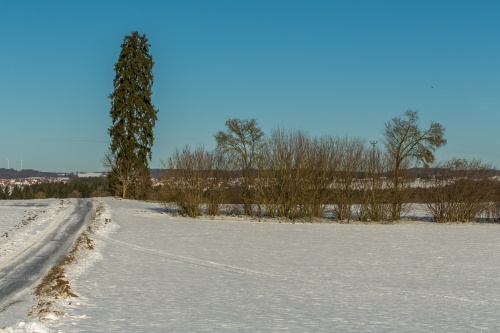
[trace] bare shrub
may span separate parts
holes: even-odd
[[[488,204],[481,217],[486,221],[493,222],[500,222],[500,200],[499,202],[497,198],[497,201],[491,202]],[[495,185],[498,186],[498,184]]]
[[[169,178],[165,179],[165,191],[167,191],[167,197],[177,203],[181,215],[186,216],[195,217],[201,215],[201,206],[203,194],[203,177],[205,152],[204,148],[199,147],[193,151],[187,146],[182,151],[176,150],[173,155],[168,161],[168,169],[171,174]]]
[[[319,139],[313,138],[300,131],[286,131],[278,128],[272,132],[270,137],[264,144],[258,166],[258,175],[255,189],[257,198],[259,203],[258,207],[259,215],[263,213],[267,216],[285,218],[293,220],[298,219],[308,220],[315,218],[322,217],[331,179],[331,142],[326,138]]]
[[[279,129],[272,131],[270,139],[266,141],[262,150],[262,154],[259,165],[259,197],[264,207],[267,214],[272,217],[285,217],[291,219],[295,219],[299,217],[298,207],[299,203],[299,198],[301,170],[298,166],[302,163],[303,148],[298,145],[303,144],[304,138],[302,133],[294,132],[289,132]]]
[[[427,210],[434,218],[436,222],[459,222],[474,221],[479,215],[487,213],[495,199],[495,182],[492,178],[495,172],[491,166],[476,160],[453,159],[440,164],[430,170],[427,176],[427,180],[429,188],[427,192]]]
[[[187,145],[182,151],[176,150],[172,157],[169,158],[168,164],[164,163],[165,170],[164,185],[164,201],[174,201],[178,206],[181,215],[192,217],[200,216],[202,214],[201,205],[206,202],[207,213],[211,215],[217,215],[224,198],[226,181],[225,168],[226,162],[221,154],[206,151],[203,147],[199,147],[192,151]]]
[[[386,176],[389,171],[388,159],[384,152],[374,146],[373,148],[365,151],[365,156],[364,160],[365,164],[366,176],[363,180],[362,185],[362,190],[360,210],[360,221],[385,221],[391,218],[390,192],[388,191],[389,187],[389,182]]]
[[[82,198],[82,194],[77,190],[76,189],[74,190],[73,191],[69,193],[67,197],[70,198]]]
[[[335,139],[333,151],[336,162],[336,167],[335,178],[333,184],[333,196],[334,210],[337,220],[349,222],[353,217],[353,207],[356,202],[356,194],[361,188],[359,179],[363,177],[365,153],[366,149],[364,140],[356,138],[343,137]]]
[[[218,215],[222,204],[224,203],[230,177],[229,174],[231,166],[229,161],[218,149],[205,155],[205,165],[206,169],[204,175],[205,177],[204,200],[207,206],[207,213],[211,216]]]
[[[306,146],[304,169],[303,200],[301,209],[306,219],[319,218],[323,217],[325,206],[328,200],[328,193],[335,162],[333,158],[333,152],[331,144],[331,140],[328,136],[318,139],[309,139]]]

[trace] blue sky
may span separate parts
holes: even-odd
[[[109,114],[114,68],[124,36],[135,30],[148,36],[151,46],[150,51],[155,62],[153,103],[159,110],[151,168],[160,167],[175,149],[200,144],[210,149],[215,146],[213,136],[228,118],[255,118],[266,133],[277,127],[303,130],[314,136],[328,135],[358,137],[381,142],[384,123],[408,109],[420,110],[420,123],[424,127],[435,121],[445,125],[448,144],[437,152],[438,159],[459,158],[476,158],[500,168],[500,19],[500,1],[423,0],[407,1],[372,0],[318,1],[273,0],[259,1],[222,0],[174,1],[19,1],[0,0],[1,51],[0,98],[1,118],[0,141],[0,166],[19,169],[22,158],[24,168],[63,172],[102,170],[101,159],[110,144],[107,130],[111,124]]]

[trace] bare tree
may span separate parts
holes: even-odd
[[[434,122],[425,130],[420,129],[418,123],[418,111],[409,110],[405,112],[404,117],[395,117],[389,122],[385,123],[384,136],[384,144],[389,155],[392,167],[392,187],[393,193],[391,203],[392,207],[391,212],[391,219],[394,221],[400,219],[404,198],[405,172],[413,163],[420,161],[426,165],[435,161],[434,153],[436,149],[447,143],[444,137],[444,128],[441,124]]]
[[[227,129],[226,131],[220,131],[214,135],[218,149],[227,154],[229,159],[236,162],[238,167],[242,172],[242,177],[243,181],[242,188],[242,197],[245,214],[250,215],[253,213],[251,208],[252,200],[251,188],[252,178],[252,169],[255,165],[264,135],[261,129],[257,125],[256,119],[242,120],[234,118],[227,120],[225,124]]]
[[[104,156],[102,160],[103,166],[108,173],[108,178],[119,183],[115,187],[117,192],[121,195],[122,198],[126,198],[127,192],[134,180],[134,171],[135,169],[133,160],[125,159],[118,163],[117,160],[117,155],[109,151]]]

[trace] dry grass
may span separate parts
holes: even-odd
[[[101,202],[96,209],[95,215],[94,216],[90,224],[89,223],[88,231],[92,233],[95,233],[99,228],[99,223],[101,219],[102,218],[100,218],[104,209],[104,206]],[[111,219],[109,218],[105,218],[104,221],[105,224],[107,224],[111,222]]]
[[[38,299],[38,304],[32,307],[28,315],[36,318],[42,322],[49,319],[50,315],[63,316],[65,312],[57,310],[57,301],[67,299],[71,306],[72,298],[79,297],[72,289],[66,274],[66,268],[70,265],[76,263],[82,252],[94,249],[94,244],[88,233],[95,233],[99,228],[99,223],[110,224],[112,219],[108,218],[103,219],[102,216],[104,210],[104,206],[101,202],[97,207],[94,215],[88,227],[88,231],[82,233],[69,253],[57,266],[53,267],[36,288],[35,293]],[[65,201],[61,200],[61,206]]]
[[[55,300],[62,299],[75,298],[79,296],[72,290],[66,274],[66,267],[71,264],[77,262],[78,254],[81,251],[90,250],[94,249],[93,241],[89,238],[88,234],[84,231],[80,236],[68,255],[56,266],[52,268],[49,272],[42,280],[35,290],[35,294],[38,299],[38,304],[34,306],[28,313],[29,316],[36,317],[42,322],[47,319],[46,316],[51,313],[60,316],[64,315],[64,312],[54,309]]]

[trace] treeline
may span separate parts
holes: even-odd
[[[71,180],[66,183],[56,182],[37,184],[22,187],[17,185],[13,186],[6,186],[2,189],[0,187],[0,200],[5,200],[10,199],[14,200],[56,198],[84,198],[109,196],[111,192],[107,179],[103,178],[79,178]]]
[[[444,129],[440,124],[433,123],[428,129],[421,130],[417,124],[418,114],[409,110],[404,117],[395,118],[385,124],[384,141],[381,145],[356,138],[325,136],[316,138],[302,131],[276,129],[266,138],[254,119],[247,120],[231,119],[226,122],[227,130],[219,132],[214,136],[218,147],[212,152],[200,147],[193,149],[187,146],[181,150],[177,150],[164,164],[166,172],[164,178],[164,200],[176,203],[182,215],[194,217],[203,214],[218,215],[224,203],[240,203],[242,213],[249,215],[308,220],[324,217],[327,209],[338,221],[396,221],[407,211],[410,202],[423,202],[428,212],[437,222],[470,221],[479,218],[498,220],[500,216],[500,184],[494,178],[496,171],[490,166],[479,161],[454,159],[443,163],[434,163],[434,150],[447,142],[443,139]],[[416,175],[414,167],[420,165],[423,171]]]
[[[55,178],[64,176],[65,177],[69,177],[72,175],[64,172],[64,174],[52,172],[44,172],[36,170],[31,169],[27,169],[17,170],[11,168],[9,169],[4,168],[0,168],[0,179],[16,179],[23,178],[36,177]]]

